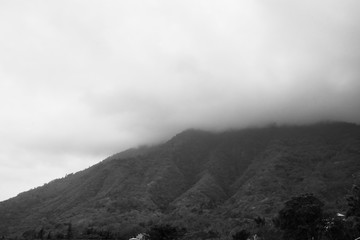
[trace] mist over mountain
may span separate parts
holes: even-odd
[[[360,123],[360,47],[360,0],[328,0],[324,1],[302,0],[274,0],[270,2],[262,0],[207,0],[155,1],[109,0],[105,2],[92,0],[34,1],[18,0],[0,3],[0,130],[0,200],[5,200],[33,187],[88,167],[112,154],[136,146],[163,142],[185,129],[191,128],[215,131],[265,125],[272,122],[280,124],[306,124],[327,120]]]
[[[359,173],[360,75],[360,0],[295,0],[242,0],[120,1],[112,0],[32,1],[0,1],[0,237],[15,240],[102,239],[123,240],[162,224],[186,233],[182,240],[215,239],[228,240],[235,232],[239,233],[235,240],[248,238],[240,228],[254,230],[259,225],[271,228],[260,234],[278,240],[275,216],[287,200],[304,193],[321,206],[327,214],[318,222],[325,223],[338,213],[345,213],[345,197],[352,188],[353,178]],[[348,223],[351,234],[346,238],[337,236],[328,239],[352,240],[360,235],[360,221]],[[353,232],[352,225],[358,226],[358,232]]]
[[[344,212],[345,198],[353,185],[353,176],[360,173],[360,125],[338,122],[329,122],[309,125],[272,126],[220,132],[212,132],[196,130],[188,130],[178,134],[163,144],[135,149],[131,149],[111,156],[99,163],[84,170],[50,182],[41,187],[22,193],[15,197],[0,203],[0,235],[28,238],[41,231],[54,236],[65,236],[70,223],[75,236],[80,237],[87,231],[104,231],[113,232],[125,238],[133,234],[142,232],[157,223],[170,223],[176,226],[185,227],[191,236],[202,233],[216,232],[220,236],[227,236],[242,224],[246,224],[252,219],[260,216],[269,219],[275,216],[285,201],[294,196],[304,193],[312,193],[326,203],[327,210],[335,212]]]

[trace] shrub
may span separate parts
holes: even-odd
[[[305,194],[293,198],[285,203],[285,207],[281,209],[279,213],[276,221],[278,226],[283,232],[283,239],[301,240],[310,239],[319,240],[322,227],[323,209],[324,204],[318,199],[311,194]]]
[[[248,232],[248,231],[244,229],[240,231],[233,235],[232,238],[234,240],[247,240],[250,236],[250,232]]]
[[[186,230],[183,228],[184,229],[179,229],[175,227],[168,224],[164,224],[166,225],[156,225],[150,228],[150,229],[147,233],[148,238],[151,240],[175,240],[183,236],[184,235]]]

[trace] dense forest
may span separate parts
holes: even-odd
[[[162,145],[128,150],[114,155],[89,168],[20,194],[16,197],[0,203],[0,236],[6,239],[128,239],[141,233],[146,239],[262,239],[266,240],[279,239],[298,240],[302,239],[327,240],[339,239],[350,240],[360,236],[360,125],[346,123],[321,123],[305,126],[272,126],[215,133],[197,130],[188,130],[177,135]]]
[[[312,194],[304,194],[296,196],[285,202],[283,207],[275,217],[268,219],[258,216],[252,220],[251,224],[239,224],[238,230],[234,231],[227,237],[221,236],[218,232],[211,230],[188,234],[187,229],[174,226],[165,223],[157,224],[145,229],[134,229],[130,232],[124,235],[121,231],[113,231],[106,229],[101,229],[94,227],[89,227],[79,231],[73,228],[71,223],[67,224],[66,234],[59,232],[53,233],[50,231],[46,232],[42,226],[38,231],[34,229],[25,232],[19,237],[9,239],[37,239],[41,240],[48,239],[106,239],[110,240],[115,239],[129,239],[132,235],[132,239],[147,240],[197,239],[224,239],[241,240],[254,239],[273,240],[277,239],[296,240],[352,240],[360,237],[360,185],[354,185],[351,194],[347,196],[347,208],[346,215],[330,211],[324,211],[324,203]],[[4,235],[1,239],[6,239]]]

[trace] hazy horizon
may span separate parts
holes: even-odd
[[[355,0],[331,0],[324,2],[275,0],[271,2],[259,0],[233,1],[105,1],[64,1],[59,2],[29,1],[0,2],[0,97],[0,201],[14,196],[21,192],[88,167],[117,152],[133,147],[162,141],[188,128],[197,128],[209,130],[221,130],[273,123],[284,124],[303,124],[324,121],[340,121],[360,123],[360,2]]]

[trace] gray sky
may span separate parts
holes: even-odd
[[[109,1],[63,1],[0,1],[0,201],[13,196],[20,192],[87,167],[114,153],[137,145],[161,140],[189,127],[219,130],[269,122],[290,123],[306,123],[325,119],[360,122],[360,0],[295,0],[190,1]]]

